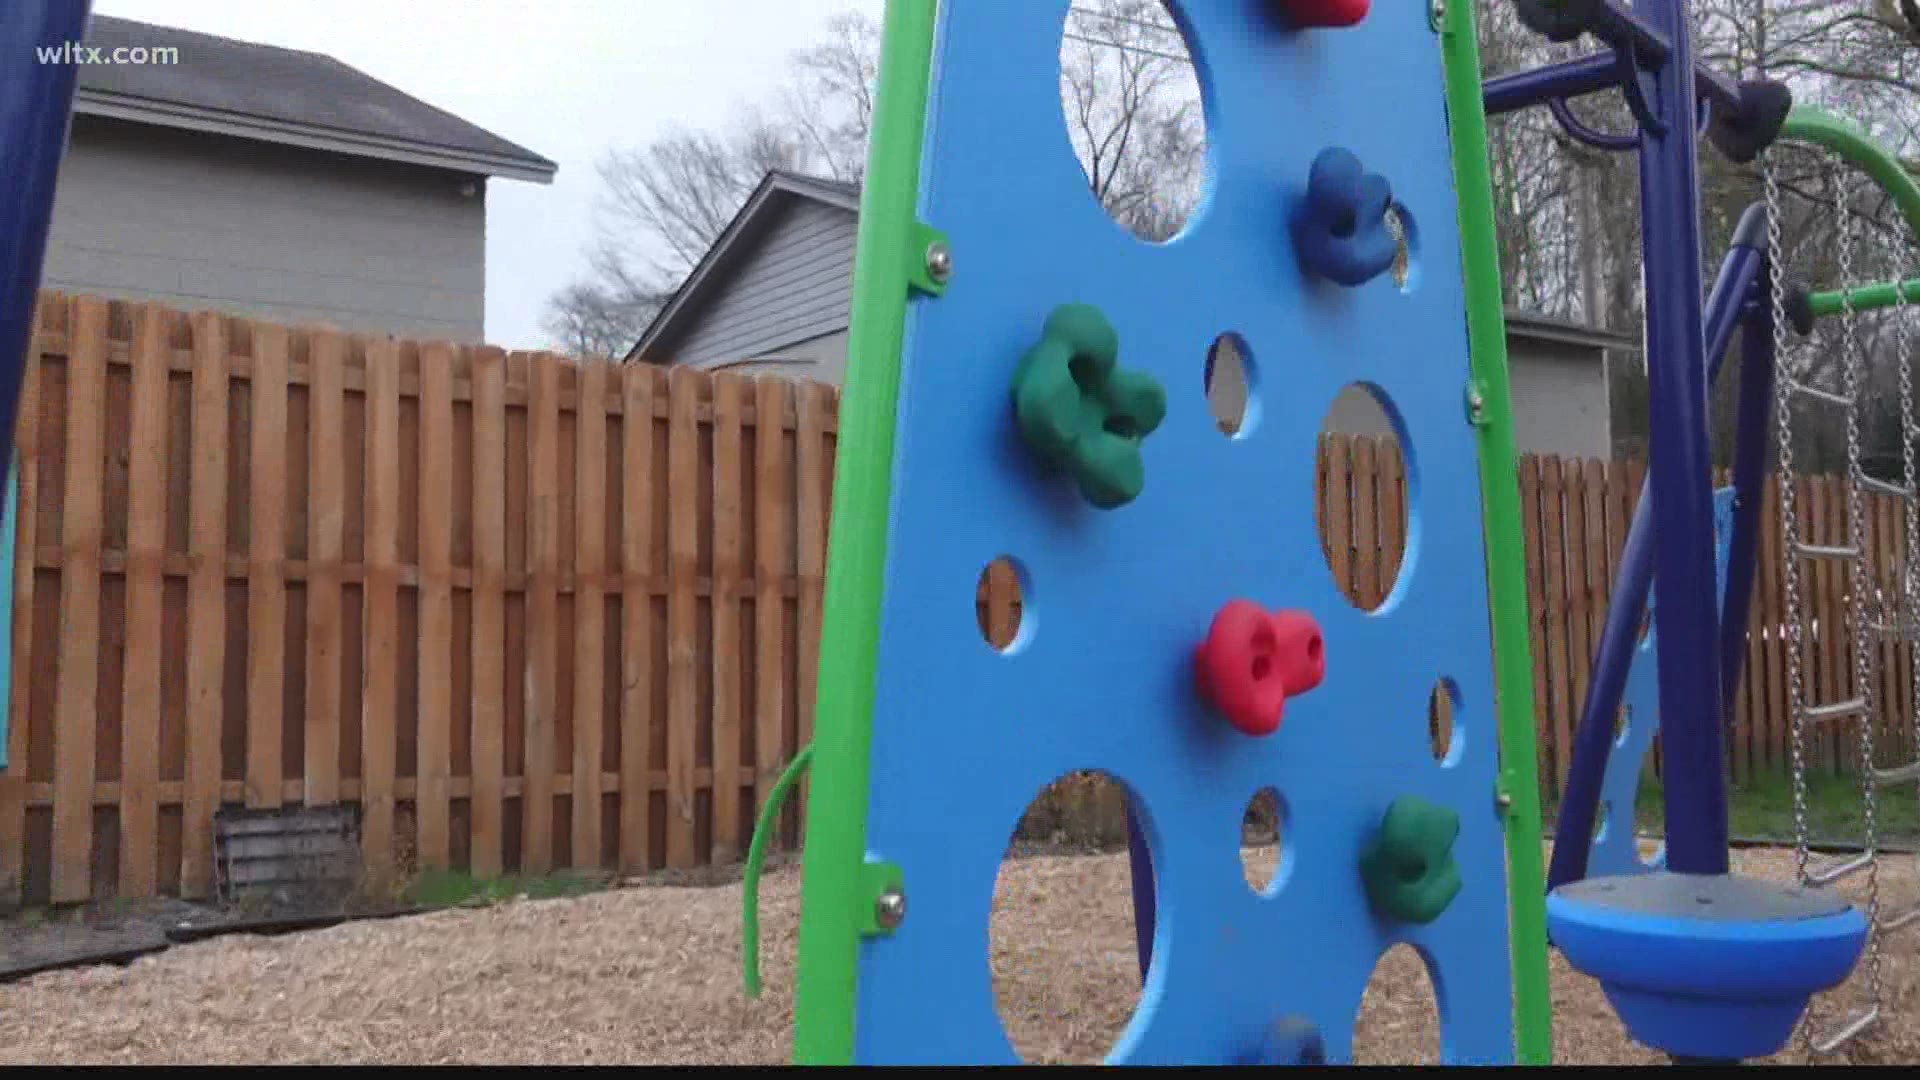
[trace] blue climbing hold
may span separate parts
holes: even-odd
[[[1300,257],[1312,272],[1348,287],[1360,286],[1393,268],[1399,245],[1388,229],[1385,216],[1393,201],[1391,187],[1385,178],[1365,171],[1359,159],[1347,149],[1335,147],[1322,151],[1312,166],[1305,199],[1293,221],[1294,241]]]
[[[1592,878],[1555,889],[1547,900],[1548,936],[1572,967],[1598,980],[1631,1035],[1638,1042],[1673,1056],[1745,1060],[1774,1053],[1787,1043],[1811,996],[1844,982],[1860,955],[1868,933],[1867,918],[1841,898],[1810,889],[1782,886],[1733,875],[1687,875],[1662,871],[1636,876]]]

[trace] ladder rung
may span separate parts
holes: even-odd
[[[1833,883],[1873,864],[1876,853],[1868,851],[1842,862],[1834,863],[1823,869],[1808,872],[1808,881],[1815,885],[1824,885]]]
[[[1879,1018],[1879,1005],[1876,1003],[1855,1014],[1842,1026],[1825,1038],[1816,1040],[1813,1045],[1814,1052],[1822,1054],[1830,1053],[1859,1035],[1874,1023]]]
[[[1886,920],[1880,928],[1883,933],[1901,929],[1911,924],[1920,923],[1920,902],[1916,902],[1897,914]]]
[[[1822,721],[1849,716],[1864,715],[1867,703],[1863,696],[1821,705],[1802,707],[1802,718],[1809,721]]]
[[[1915,494],[1912,489],[1864,475],[1860,478],[1862,487],[1870,491],[1903,499],[1913,499]]]
[[[1891,637],[1908,638],[1916,636],[1916,630],[1920,630],[1911,618],[1904,618],[1889,622],[1869,619],[1863,624],[1871,632]]]
[[[1872,779],[1878,784],[1889,785],[1916,781],[1920,779],[1920,761],[1908,765],[1891,769],[1881,770],[1876,769],[1871,772]]]
[[[1852,546],[1835,546],[1808,544],[1794,539],[1789,543],[1795,553],[1803,557],[1817,559],[1852,560],[1860,558],[1860,549]]]
[[[1821,401],[1842,407],[1851,408],[1855,402],[1852,397],[1816,388],[1789,378],[1783,378],[1784,385],[1791,391]]]

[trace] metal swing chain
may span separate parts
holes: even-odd
[[[1879,861],[1878,857],[1875,734],[1878,706],[1874,671],[1879,650],[1868,640],[1867,597],[1871,569],[1866,558],[1867,544],[1863,491],[1866,479],[1861,443],[1861,413],[1866,406],[1861,377],[1863,366],[1851,293],[1843,291],[1842,327],[1845,394],[1854,402],[1847,410],[1849,545],[1856,553],[1851,572],[1852,596],[1849,606],[1856,692],[1866,703],[1859,720],[1859,754],[1867,880],[1868,933],[1867,948],[1870,1010],[1877,1010],[1882,999],[1882,968],[1879,927]],[[1844,181],[1836,183],[1836,207],[1840,226],[1839,247],[1840,289],[1853,288],[1853,257],[1860,230],[1847,197],[1848,187]]]
[[[1901,608],[1899,615],[1900,634],[1895,637],[1896,648],[1906,651],[1912,679],[1913,702],[1920,703],[1920,657],[1915,651],[1920,645],[1920,573],[1916,573],[1915,562],[1920,559],[1920,485],[1920,465],[1916,464],[1915,438],[1920,431],[1915,422],[1912,370],[1913,350],[1911,297],[1905,288],[1899,290],[1899,300],[1892,312],[1897,345],[1901,403],[1899,428],[1903,459],[1903,481],[1907,496],[1905,500],[1905,559],[1900,584]],[[1914,747],[1920,748],[1920,704],[1913,708]],[[1893,921],[1894,928],[1914,918],[1920,907],[1915,905]],[[1920,853],[1913,856],[1916,871],[1920,871]]]
[[[1810,885],[1805,735],[1806,731],[1804,665],[1806,659],[1799,559],[1791,546],[1797,530],[1792,415],[1793,397],[1783,376],[1775,390],[1775,411],[1781,532],[1787,552],[1783,561],[1791,749],[1792,810],[1794,819],[1796,880],[1804,887]],[[1826,1040],[1815,1038],[1811,1002],[1796,1026],[1809,1057],[1831,1051],[1858,1034],[1877,1017],[1881,997],[1875,807],[1871,776],[1873,713],[1870,699],[1863,720],[1865,810],[1870,879],[1869,942],[1870,1007]],[[1848,411],[1849,465],[1849,531],[1855,546],[1853,622],[1856,673],[1865,668],[1862,659],[1864,548],[1861,537],[1858,366],[1851,297],[1843,311],[1847,392],[1852,399]],[[1767,151],[1761,162],[1767,212],[1770,296],[1775,364],[1784,377],[1789,370],[1781,196],[1775,164],[1780,150]],[[1908,551],[1915,552],[1920,528],[1911,422],[1911,378],[1906,351],[1901,358],[1903,467],[1905,471]],[[1850,287],[1852,268],[1851,237],[1843,235],[1841,247],[1842,289]],[[1843,234],[1849,227],[1844,188],[1836,184]],[[1765,0],[1754,0],[1755,26],[1765,19]],[[1765,56],[1754,57],[1758,76],[1766,77]],[[1915,575],[1908,575],[1907,591],[1911,605]],[[1920,693],[1920,667],[1914,673],[1916,689]]]
[[[1776,394],[1775,409],[1782,534],[1790,551],[1783,561],[1788,674],[1796,876],[1803,887],[1816,885],[1808,871],[1809,860],[1805,737],[1804,626],[1799,558],[1791,551],[1792,539],[1800,535],[1796,514],[1791,393],[1783,386]],[[1790,347],[1786,332],[1784,270],[1780,192],[1770,153],[1762,168],[1768,208],[1769,277],[1776,361],[1784,370]],[[1829,1053],[1858,1034],[1877,1017],[1881,988],[1878,934],[1869,928],[1871,1004],[1825,1040],[1815,1038],[1813,1008],[1809,1008],[1798,1025],[1800,1038],[1809,1056]],[[1860,470],[1856,406],[1849,406],[1849,536],[1856,552],[1863,552],[1859,489]],[[1857,341],[1849,300],[1843,324],[1846,393],[1857,403],[1859,376]],[[1838,190],[1842,232],[1841,255],[1843,282],[1852,274],[1851,219],[1845,214],[1844,190]],[[1854,560],[1855,595],[1851,613],[1859,646],[1864,596],[1860,588],[1862,557]],[[1871,894],[1869,920],[1877,920],[1877,859],[1869,862]],[[1857,648],[1852,659],[1863,690],[1870,689],[1871,679],[1860,675],[1864,650]],[[1867,803],[1868,854],[1871,858],[1875,848],[1872,802]],[[1864,734],[1869,755],[1871,744],[1871,701]]]
[[[1785,633],[1788,656],[1787,670],[1793,816],[1795,835],[1796,877],[1804,885],[1809,884],[1803,663],[1804,657],[1804,633],[1799,559],[1789,550],[1783,561]],[[1777,365],[1784,371],[1790,351],[1786,319],[1780,191],[1772,151],[1764,159],[1762,170],[1768,213],[1769,269],[1774,346]],[[1782,385],[1775,393],[1777,469],[1782,538],[1797,536],[1791,394]]]
[[[1899,609],[1892,623],[1899,628],[1893,638],[1896,651],[1904,651],[1911,670],[1913,702],[1920,702],[1920,665],[1915,650],[1920,638],[1920,575],[1915,574],[1915,560],[1920,557],[1920,490],[1920,468],[1916,467],[1915,428],[1912,369],[1913,350],[1911,298],[1903,287],[1890,314],[1896,343],[1901,405],[1899,427],[1903,463],[1904,507],[1904,563],[1898,585]],[[1898,929],[1918,916],[1919,904],[1892,918],[1888,929]],[[1920,748],[1920,707],[1913,708],[1914,747]],[[1920,853],[1912,856],[1916,870],[1920,870]]]
[[[1915,432],[1912,366],[1912,338],[1904,329],[1911,324],[1910,298],[1903,288],[1888,320],[1894,324],[1900,393],[1900,436],[1903,464],[1903,488],[1909,493],[1919,492],[1920,470],[1916,466]],[[1895,640],[1898,647],[1911,652],[1916,638],[1916,616],[1920,614],[1919,598],[1920,576],[1915,574],[1915,560],[1920,557],[1920,498],[1904,498],[1904,564],[1901,568],[1898,592],[1901,605],[1891,621],[1897,629]],[[1920,746],[1920,709],[1915,709],[1913,717],[1917,746]],[[1913,688],[1920,692],[1920,666],[1912,670]]]

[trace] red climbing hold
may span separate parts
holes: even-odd
[[[1269,736],[1280,726],[1287,698],[1313,690],[1325,675],[1324,641],[1317,623],[1309,614],[1299,611],[1270,612],[1250,601],[1235,599],[1218,611],[1205,641],[1195,651],[1197,692],[1222,712],[1235,727],[1250,736]]]
[[[1347,27],[1357,25],[1369,15],[1370,0],[1276,0],[1276,6],[1294,25],[1302,27]]]

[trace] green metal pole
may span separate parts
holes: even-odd
[[[1854,124],[1817,108],[1802,106],[1792,110],[1779,138],[1814,144],[1833,152],[1866,173],[1888,194],[1916,236],[1920,236],[1920,188],[1900,160]],[[1850,310],[1857,311],[1888,307],[1909,300],[1920,300],[1920,279],[1901,283],[1883,283],[1855,289],[1817,293],[1810,298],[1814,315],[1827,318]]]
[[[863,873],[875,679],[888,536],[901,360],[914,252],[920,173],[938,0],[889,0],[884,21],[876,104],[859,218],[847,368],[841,402],[814,727],[813,785],[806,818],[794,1055],[797,1064],[846,1065],[853,1060],[859,929],[876,898],[861,891],[871,879]]]
[[[1815,294],[1811,297],[1811,308],[1814,315],[1820,317],[1882,309],[1908,303],[1920,302],[1920,278],[1898,283],[1884,283],[1846,290]]]
[[[777,780],[767,797],[753,833],[743,875],[742,941],[743,945],[743,973],[745,992],[751,998],[759,998],[761,991],[759,912],[759,883],[763,871],[766,852],[787,797],[811,763],[814,748],[810,744],[800,751]]]
[[[1533,671],[1524,576],[1525,552],[1513,435],[1503,298],[1479,54],[1472,2],[1457,0],[1445,5],[1442,39],[1461,234],[1472,374],[1467,406],[1478,429],[1489,596],[1502,767],[1496,797],[1504,812],[1509,869],[1511,956],[1515,1003],[1516,1057],[1522,1065],[1547,1065],[1552,1061],[1552,1014],[1546,937],[1544,861],[1536,755]]]

